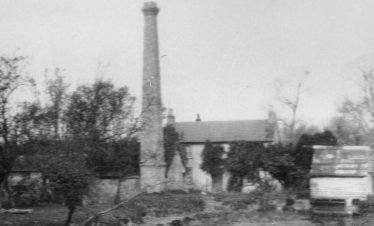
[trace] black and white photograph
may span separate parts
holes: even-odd
[[[374,0],[84,0],[0,0],[0,226],[281,226],[374,226]]]

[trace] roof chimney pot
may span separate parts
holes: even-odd
[[[200,122],[201,120],[199,113],[198,115],[197,113],[196,122]]]
[[[173,125],[175,122],[175,117],[173,113],[173,109],[170,108],[168,111],[167,120],[167,125]]]

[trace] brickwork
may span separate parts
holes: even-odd
[[[141,169],[141,188],[149,192],[158,192],[164,190],[165,176],[165,167],[163,142],[162,109],[160,79],[159,57],[157,27],[157,17],[159,10],[155,2],[146,2],[142,10],[144,15],[144,42],[143,81],[142,114],[142,118],[143,128],[141,136],[141,161],[140,165]]]

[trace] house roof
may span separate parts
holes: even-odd
[[[350,177],[361,177],[366,176],[369,172],[373,172],[373,153],[370,147],[364,146],[313,146],[314,152],[313,156],[313,160],[311,170],[311,176],[319,177],[321,176]]]
[[[272,140],[269,136],[269,125],[267,120],[242,120],[240,121],[209,121],[187,122],[179,122],[174,124],[175,128],[182,136],[183,143],[202,143],[208,140],[212,142],[223,143],[237,141],[248,141],[271,142]]]

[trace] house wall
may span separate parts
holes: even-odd
[[[193,145],[188,145],[186,148],[188,159],[188,167],[192,170],[190,171],[192,180],[193,188],[196,189],[203,191],[207,191],[205,192],[211,191],[211,185],[212,181],[210,175],[205,172],[205,171],[201,170],[200,166],[202,162],[201,155],[204,145],[202,144],[197,144]]]
[[[192,144],[190,145],[186,145],[187,154],[188,158],[188,165],[191,169],[191,173],[193,188],[196,189],[207,192],[212,192],[212,177],[200,168],[202,161],[201,155],[204,148],[204,144]],[[229,178],[230,176],[229,172],[224,172],[223,176],[222,177],[222,191],[227,191],[227,187]],[[222,144],[226,153],[229,149],[229,144]]]
[[[166,185],[166,189],[172,190],[176,189],[178,190],[183,189],[181,190],[186,190],[190,188],[188,182],[186,178],[186,171],[181,158],[179,152],[177,151],[174,156],[171,164],[169,169],[167,173]]]
[[[349,198],[356,199],[354,198],[361,199],[365,199],[369,195],[373,195],[373,191],[372,176],[366,176],[364,177],[319,177],[311,178],[310,182],[311,194],[311,198],[327,198],[344,199]]]

